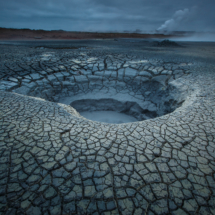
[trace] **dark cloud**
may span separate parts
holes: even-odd
[[[215,21],[215,15],[214,11],[215,5],[215,0],[163,0],[102,0],[49,0],[45,1],[39,0],[8,0],[10,1],[0,0],[0,27],[7,27],[20,28],[43,29],[51,30],[54,29],[59,29],[75,31],[113,31],[117,30],[119,31],[128,30],[132,31],[136,29],[140,29],[143,31],[153,31],[157,29],[177,30],[214,31]]]

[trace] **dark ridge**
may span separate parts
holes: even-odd
[[[180,47],[182,46],[177,43],[173,41],[168,40],[164,40],[160,42],[158,41],[157,41],[153,43],[153,46],[160,47]]]

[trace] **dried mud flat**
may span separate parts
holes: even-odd
[[[150,42],[137,40],[101,41],[63,42],[9,42],[0,42],[0,214],[141,214],[215,214],[215,74],[215,64],[214,43],[183,43],[183,47],[153,47]],[[136,117],[137,122],[122,124],[110,124],[91,121],[82,117],[70,104],[75,104],[79,108],[89,107],[98,110],[113,107]],[[64,47],[77,47],[77,49],[64,49]],[[94,106],[98,99],[100,105]],[[127,104],[127,110],[122,109]],[[101,105],[104,100],[106,105]]]

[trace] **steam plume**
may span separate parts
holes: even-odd
[[[177,29],[180,24],[187,22],[189,18],[191,15],[191,11],[189,9],[185,8],[184,10],[179,10],[175,12],[172,18],[168,20],[157,29],[159,31],[173,31]]]

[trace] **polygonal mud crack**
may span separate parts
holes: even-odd
[[[214,172],[215,168],[215,130],[214,121],[215,117],[214,82],[214,67],[205,67],[202,73],[202,68],[195,66],[192,71],[188,76],[189,63],[178,63],[178,55],[174,56],[175,61],[169,62],[169,55],[166,56],[167,61],[157,60],[139,60],[135,57],[121,53],[87,52],[53,50],[51,54],[44,50],[35,50],[44,53],[37,55],[33,54],[25,47],[2,46],[0,50],[3,69],[0,73],[4,79],[0,81],[0,89],[7,92],[0,91],[0,214],[93,214],[160,214],[214,214],[215,184]],[[134,115],[149,117],[162,116],[157,118],[132,123],[116,124],[103,123],[87,120],[80,116],[70,104],[82,110],[85,106],[86,101],[89,109],[114,108],[120,111],[130,112],[135,108]],[[176,111],[166,115],[160,116],[174,110]],[[21,72],[19,66],[25,68]],[[144,106],[145,112],[140,114]],[[93,103],[98,100],[98,104]]]

